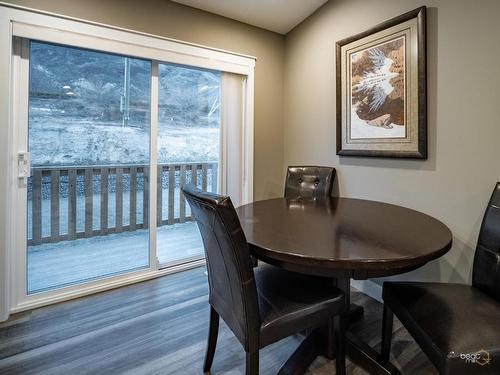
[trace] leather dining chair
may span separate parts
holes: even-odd
[[[287,170],[285,185],[284,197],[287,198],[310,197],[314,197],[318,198],[323,197],[329,197],[331,194],[333,181],[335,177],[335,169],[330,167],[310,166],[290,166]]]
[[[343,331],[340,326],[339,314],[347,308],[344,296],[340,290],[334,287],[329,279],[308,276],[283,270],[269,265],[261,266],[254,270],[251,263],[248,245],[235,210],[229,197],[201,191],[192,185],[186,185],[182,190],[200,230],[204,245],[207,264],[209,291],[210,317],[208,343],[204,365],[204,373],[209,372],[214,358],[218,333],[219,317],[223,319],[246,351],[246,375],[259,373],[259,349],[293,334],[322,325],[334,327],[335,335],[329,331],[329,339],[335,338],[337,374],[345,374],[345,355]]]
[[[394,313],[441,374],[500,374],[500,183],[497,183],[486,210],[481,227],[473,265],[472,285],[444,283],[400,282],[385,282],[383,286],[384,313],[383,322],[381,362],[389,361],[391,342],[393,315]]]

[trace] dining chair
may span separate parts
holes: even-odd
[[[381,353],[380,360],[386,363],[390,357],[393,315],[397,317],[441,374],[500,374],[500,183],[497,183],[483,218],[473,264],[472,285],[446,283],[398,282],[384,282],[383,293],[384,306]]]
[[[246,375],[259,373],[259,349],[286,337],[308,329],[328,324],[330,340],[335,340],[337,374],[345,374],[345,366],[344,329],[339,318],[340,313],[346,311],[346,301],[342,292],[333,285],[330,279],[299,274],[268,265],[253,269],[251,262],[248,245],[235,210],[229,197],[201,191],[190,184],[181,189],[191,208],[191,212],[199,227],[203,241],[207,264],[209,291],[210,318],[207,348],[204,365],[204,373],[209,372],[214,358],[218,333],[219,317],[223,319],[242,345],[246,353]]]
[[[336,170],[331,167],[309,166],[288,166],[285,184],[284,198],[313,197],[319,198],[322,197],[329,197],[331,194],[333,181],[335,177]]]

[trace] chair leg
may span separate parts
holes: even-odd
[[[382,336],[381,351],[380,357],[379,359],[382,364],[384,364],[388,362],[390,358],[391,346],[392,335],[393,325],[393,313],[388,306],[384,303],[383,316]]]
[[[334,321],[336,354],[336,375],[346,375],[346,363],[345,358],[346,354],[345,345],[345,334],[347,327],[348,318],[347,314],[342,314],[342,315],[334,317]]]
[[[336,344],[335,342],[336,338],[335,327],[335,319],[333,316],[328,320],[327,329],[327,335],[326,352],[325,354],[327,359],[331,360],[335,359],[336,348]]]
[[[255,351],[249,352],[246,353],[246,370],[245,374],[248,375],[258,375],[259,371],[259,352],[260,351],[256,350]]]
[[[258,265],[258,259],[256,258],[252,255],[250,255],[251,263],[253,267],[257,267]]]
[[[219,315],[211,305],[210,307],[210,317],[208,337],[207,344],[207,348],[205,358],[203,371],[206,373],[210,372],[214,357],[217,342],[219,323]]]

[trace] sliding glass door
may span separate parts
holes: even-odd
[[[220,153],[221,128],[220,113],[220,88],[221,72],[198,69],[170,64],[160,63],[158,68],[159,104],[158,109],[157,158],[158,162],[157,171],[158,180],[157,195],[157,257],[162,267],[200,259],[204,256],[203,244],[196,224],[191,218],[190,209],[180,191],[180,186],[190,183],[205,191],[218,192],[218,176]]]
[[[30,41],[26,50],[29,63],[28,141],[31,158],[31,175],[27,183],[27,294],[39,292],[149,267],[149,225],[148,173],[150,166],[150,137],[151,61],[59,45]]]
[[[23,57],[29,61],[27,105],[27,142],[31,160],[31,175],[26,182],[27,221],[26,282],[28,295],[148,268],[162,268],[203,259],[204,253],[201,237],[180,188],[185,184],[194,184],[204,191],[219,192],[221,177],[221,72],[163,63],[85,49],[23,39]],[[150,243],[150,230],[156,240]],[[153,155],[152,144],[156,145]]]

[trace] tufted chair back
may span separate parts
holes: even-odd
[[[182,188],[183,193],[191,208],[191,212],[198,225],[203,240],[207,264],[209,289],[209,302],[228,325],[247,351],[249,347],[258,347],[258,343],[260,328],[260,320],[255,280],[247,242],[235,210],[229,197],[201,191],[192,185],[188,185]]]
[[[477,246],[474,260],[472,284],[483,291],[500,302],[500,182],[497,183],[492,195],[485,213],[481,227]]]
[[[335,169],[330,167],[306,166],[294,166],[288,167],[285,185],[285,190],[284,194],[285,198],[312,197],[320,198],[321,197],[328,197],[331,195],[333,180],[335,177]]]

